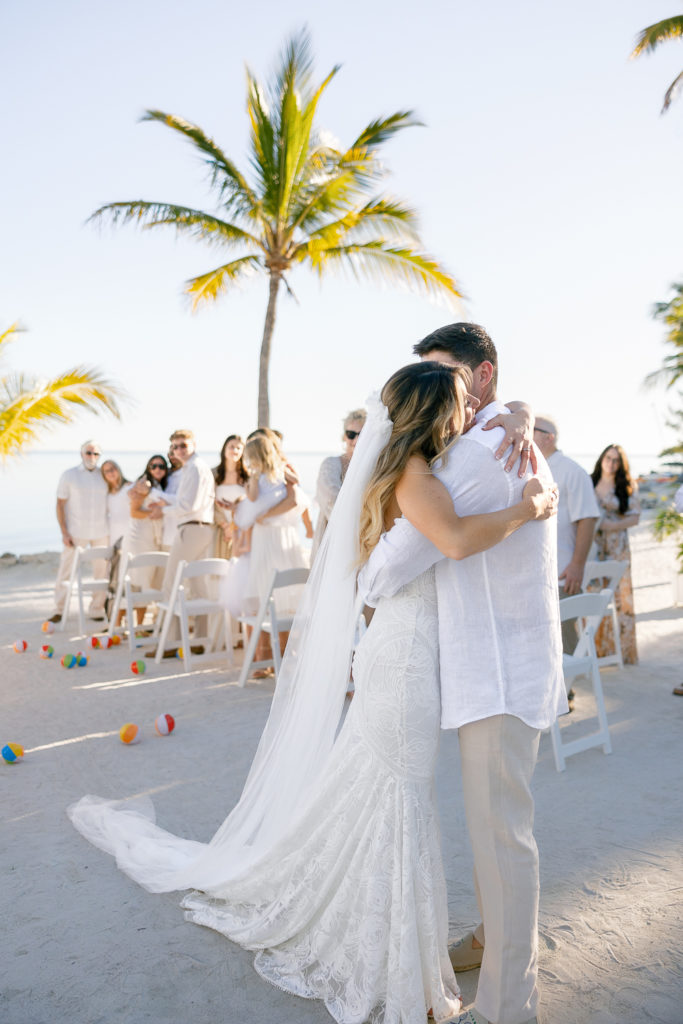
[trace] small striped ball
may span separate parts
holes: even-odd
[[[113,641],[111,637],[106,635],[99,639],[99,647],[107,649],[113,647]]]
[[[160,715],[156,718],[154,723],[157,734],[163,736],[168,735],[175,729],[175,719],[169,714],[165,713]]]
[[[61,659],[61,665],[66,668],[70,669],[76,665],[76,657],[72,654],[69,653],[64,655]]]
[[[24,754],[24,748],[19,744],[13,743],[9,743],[4,746],[0,752],[2,757],[6,763],[10,764],[15,763],[23,758]]]
[[[24,640],[18,640],[14,642],[13,647],[14,651],[18,653],[22,653],[26,651],[28,647],[28,643]]]
[[[53,647],[49,644],[41,645],[40,652],[40,657],[44,659],[49,659],[53,657],[54,651]]]
[[[120,645],[121,641],[121,639],[120,635],[116,634],[115,634],[111,637],[111,641],[112,645],[116,646]]]
[[[55,624],[48,620],[47,620],[42,623],[41,628],[42,632],[49,635],[54,633],[55,628]]]
[[[146,670],[146,664],[144,660],[136,660],[131,663],[130,667],[131,671],[135,674],[144,674]]]
[[[84,652],[78,651],[75,656],[76,660],[76,665],[79,667],[85,667],[88,663],[88,657]]]
[[[120,738],[123,743],[129,745],[139,741],[139,729],[137,725],[133,723],[126,723],[119,731]]]
[[[96,649],[100,647],[100,641],[98,637],[93,636],[87,640],[87,646],[91,647],[92,649]]]

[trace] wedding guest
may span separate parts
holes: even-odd
[[[343,422],[342,441],[344,445],[343,454],[326,458],[320,466],[316,489],[316,498],[319,508],[319,513],[314,533],[311,554],[311,562],[314,559],[325,532],[330,515],[346,474],[359,436],[366,419],[365,409],[355,409],[348,413]]]
[[[591,476],[599,506],[603,517],[596,532],[597,558],[601,561],[615,559],[627,563],[627,568],[615,591],[615,597],[623,661],[627,664],[638,664],[634,603],[631,573],[631,558],[628,529],[638,524],[640,516],[640,504],[636,482],[632,479],[626,454],[621,446],[614,444],[606,447],[598,458]],[[611,618],[605,617],[594,639],[597,653],[600,658],[614,653],[613,627]]]
[[[164,550],[163,539],[163,523],[161,507],[163,502],[168,470],[164,455],[156,454],[149,459],[143,473],[128,491],[130,520],[126,546],[129,553],[135,555]],[[162,571],[154,567],[142,567],[130,570],[131,582],[134,590],[146,590],[152,588],[157,588],[161,585]],[[139,625],[143,622],[146,611],[146,605],[135,606],[136,624]]]
[[[222,447],[219,465],[214,468],[215,496],[214,521],[217,527],[215,556],[228,559],[233,555],[233,542],[237,529],[233,517],[234,508],[245,496],[245,487],[247,476],[242,459],[245,444],[239,435],[231,434],[226,439]]]
[[[171,449],[182,464],[181,477],[175,504],[163,507],[163,516],[174,521],[176,528],[163,581],[163,590],[168,598],[170,595],[179,562],[183,560],[189,562],[199,560],[208,556],[213,542],[214,528],[213,522],[215,486],[212,472],[206,462],[197,455],[195,438],[192,430],[180,429],[173,432],[170,438]],[[206,597],[205,581],[198,579],[188,589],[191,597]],[[206,616],[197,616],[195,620],[195,636],[206,636],[208,624]],[[168,642],[172,645],[177,644],[179,633],[177,620],[174,616],[168,636]],[[177,646],[170,646],[165,653],[165,657],[175,656]],[[201,653],[199,645],[192,653]]]
[[[101,467],[101,473],[107,485],[107,515],[110,546],[121,540],[129,530],[130,510],[130,504],[128,494],[130,483],[124,476],[119,465],[114,460],[106,460]]]
[[[553,477],[559,488],[559,501],[557,521],[558,543],[558,563],[560,598],[576,595],[582,592],[584,570],[600,514],[591,478],[581,466],[562,452],[557,446],[558,428],[554,419],[547,415],[537,416],[534,428],[534,441],[546,459]],[[578,637],[575,620],[565,620],[562,624],[563,648],[565,653],[573,654]],[[568,697],[572,704],[572,691]]]
[[[102,448],[94,441],[89,439],[80,447],[81,460],[80,464],[64,472],[59,481],[57,491],[56,513],[62,536],[63,546],[55,587],[54,602],[54,613],[49,620],[56,623],[61,621],[66,601],[66,583],[70,577],[76,548],[108,546],[107,497],[108,489],[101,473],[97,470]],[[95,591],[89,609],[89,617],[95,621],[103,621],[106,592]],[[106,560],[97,560],[92,564],[94,579],[106,579],[108,573]]]
[[[250,562],[244,597],[244,611],[250,615],[256,612],[271,583],[273,571],[293,568],[308,567],[308,555],[301,545],[298,530],[299,510],[295,507],[273,516],[264,511],[252,527]],[[274,500],[282,493],[282,486],[285,482],[286,466],[281,453],[269,437],[261,432],[247,442],[244,451],[244,462],[248,475],[246,494],[250,502]],[[277,613],[282,615],[294,613],[302,587],[289,587],[278,591],[276,598]],[[269,656],[267,635],[261,634],[255,660],[266,660]],[[280,648],[284,650],[288,634],[283,632],[280,636]],[[257,678],[273,673],[269,668],[255,673]]]

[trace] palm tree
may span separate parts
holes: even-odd
[[[322,95],[340,68],[336,65],[317,87],[312,80],[312,63],[309,36],[305,30],[288,41],[268,87],[264,88],[247,69],[247,106],[250,146],[250,175],[245,174],[202,129],[178,116],[148,109],[142,120],[160,122],[184,136],[198,151],[207,166],[209,183],[219,212],[213,213],[178,205],[140,200],[110,203],[98,209],[90,220],[108,219],[111,224],[133,222],[146,229],[165,225],[216,248],[242,251],[236,257],[186,282],[193,310],[222,296],[247,276],[258,272],[269,277],[269,295],[260,352],[258,424],[269,426],[268,372],[280,285],[291,291],[288,279],[293,268],[304,264],[321,276],[328,270],[346,269],[357,278],[363,276],[398,283],[454,305],[460,293],[454,280],[433,257],[422,251],[415,212],[398,199],[373,193],[384,169],[380,161],[380,146],[403,129],[418,124],[409,110],[371,121],[346,149],[315,128],[315,116]]]
[[[660,369],[649,374],[646,378],[646,382],[649,386],[665,380],[667,389],[678,383],[683,377],[683,281],[672,285],[674,296],[667,302],[658,302],[653,306],[652,313],[654,318],[663,322],[667,327],[666,344],[673,349],[664,358]]]
[[[636,45],[630,56],[635,58],[646,52],[651,53],[664,41],[674,38],[683,38],[683,15],[668,18],[653,24],[643,29],[637,38]],[[683,71],[674,80],[666,91],[661,113],[665,113],[683,83]]]
[[[96,369],[81,365],[69,370],[50,380],[42,381],[22,373],[0,376],[0,458],[4,461],[9,457],[19,454],[37,440],[40,432],[55,423],[64,424],[72,422],[79,408],[94,412],[105,409],[119,419],[117,401],[123,397],[122,392]],[[0,333],[0,356],[4,355],[5,347],[21,329],[16,323]]]

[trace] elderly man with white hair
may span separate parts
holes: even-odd
[[[546,459],[559,490],[559,500],[557,520],[558,540],[558,559],[560,598],[581,593],[585,566],[600,513],[591,479],[587,472],[577,463],[557,448],[558,428],[555,420],[548,415],[535,416],[534,441]],[[576,628],[574,620],[568,620],[563,623],[563,648],[566,653],[573,653],[576,643]]]
[[[71,574],[76,548],[107,546],[109,542],[107,514],[107,485],[97,466],[102,453],[100,445],[91,439],[81,445],[81,463],[65,471],[60,478],[57,490],[56,513],[62,536],[63,546],[55,589],[55,610],[50,621],[59,623],[63,615],[66,598],[66,582]],[[102,591],[93,593],[88,616],[95,621],[103,621],[106,593]],[[98,560],[93,563],[93,574],[96,579],[107,579],[107,561]]]

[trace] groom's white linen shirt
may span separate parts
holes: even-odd
[[[438,601],[442,712],[442,728],[449,729],[498,714],[512,714],[534,728],[548,728],[558,715],[568,710],[563,676],[557,583],[556,526],[553,520],[527,523],[504,541],[486,551],[458,561],[447,559],[403,518],[380,541],[359,578],[359,588],[367,590],[368,604],[396,593],[401,586],[435,563]],[[448,489],[459,517],[500,510],[518,502],[531,473],[520,479],[516,471],[504,472],[504,462],[494,455],[503,437],[502,427],[483,432],[482,427],[492,417],[508,410],[499,402],[492,402],[479,412],[474,425],[449,451],[445,466],[436,469],[436,475]],[[538,452],[539,478],[546,482],[553,480],[543,456]]]
[[[189,522],[213,523],[214,511],[215,484],[212,472],[205,462],[193,453],[180,471],[180,479],[174,504],[165,506],[163,510],[164,517],[169,517],[179,526]]]

